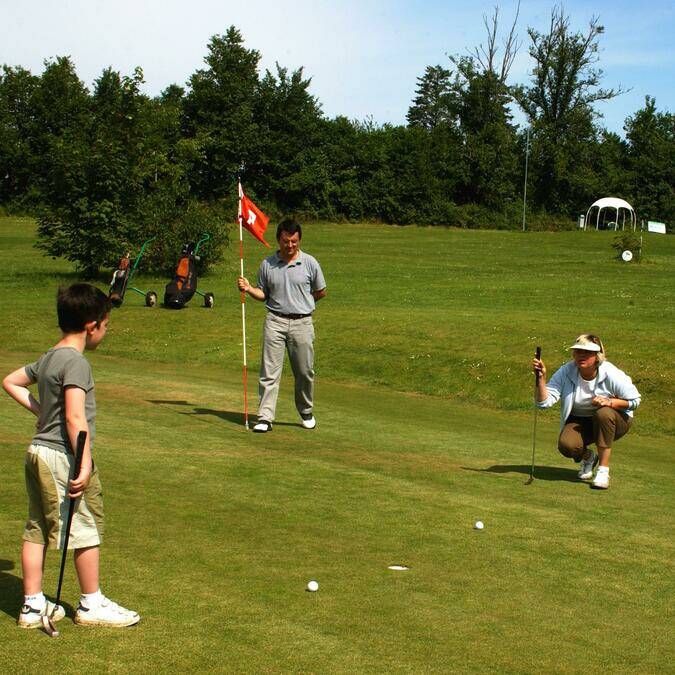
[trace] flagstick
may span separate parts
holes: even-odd
[[[247,359],[246,336],[246,292],[242,290],[241,295],[242,323],[243,347],[243,378],[244,400],[244,421],[246,430],[249,430],[248,413],[247,376]],[[241,203],[242,191],[241,184],[239,181],[239,193],[238,210],[240,255],[240,276],[244,277],[243,240],[242,215]]]

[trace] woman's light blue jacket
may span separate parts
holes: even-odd
[[[616,398],[620,398],[628,401],[629,405],[628,409],[621,411],[632,417],[635,409],[640,405],[641,399],[640,394],[629,376],[608,361],[602,361],[598,367],[598,374],[593,395]],[[572,410],[578,378],[578,369],[574,361],[570,361],[558,369],[547,384],[548,397],[543,401],[536,404],[540,408],[547,408],[552,406],[561,398],[561,408],[560,429],[562,429]]]

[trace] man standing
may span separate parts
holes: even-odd
[[[262,357],[259,384],[260,400],[257,423],[253,428],[253,432],[264,433],[272,429],[285,351],[287,351],[295,379],[295,403],[304,428],[312,429],[317,425],[313,414],[314,360],[314,330],[312,316],[317,301],[326,295],[326,285],[320,265],[314,257],[300,250],[302,231],[301,225],[292,219],[285,219],[278,224],[276,236],[280,248],[275,254],[264,259],[258,271],[257,287],[253,287],[245,277],[239,277],[237,285],[240,291],[245,291],[253,298],[266,304],[268,312],[264,325]]]

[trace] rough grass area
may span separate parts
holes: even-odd
[[[118,672],[663,672],[672,661],[673,529],[673,239],[651,235],[641,266],[616,263],[608,233],[514,233],[344,225],[306,226],[305,247],[323,263],[330,291],[317,312],[317,430],[302,430],[292,406],[292,379],[287,365],[274,432],[265,436],[246,433],[241,425],[240,308],[234,282],[238,262],[232,257],[200,287],[216,292],[216,308],[207,311],[196,299],[182,313],[144,307],[142,297],[131,295],[114,315],[106,342],[92,357],[99,409],[96,454],[106,492],[107,534],[102,553],[103,591],[144,616],[138,627],[117,632],[83,629],[64,619],[59,641],[14,626],[21,599],[20,538],[25,512],[22,460],[34,421],[7,398],[0,400],[0,474],[0,640],[4,670],[16,672],[92,670]],[[537,480],[527,487],[532,438],[530,356],[539,343],[551,370],[564,361],[568,341],[584,330],[598,331],[606,341],[610,359],[633,375],[644,397],[633,431],[616,445],[610,491],[595,492],[575,479],[575,467],[554,452],[558,410],[538,415]],[[43,258],[32,249],[33,222],[2,218],[0,225],[3,301],[0,312],[1,374],[33,359],[58,338],[53,307],[56,285],[76,280],[67,264]],[[263,307],[249,303],[250,393],[253,399]],[[79,597],[74,574],[69,566],[64,594],[70,614]],[[59,556],[49,555],[45,589],[55,591]],[[166,280],[140,278],[138,287],[162,292]],[[246,245],[252,269],[264,252],[252,239]],[[410,565],[407,573],[387,570],[392,562]],[[319,580],[318,593],[303,590],[309,579]],[[471,528],[478,518],[487,524],[481,533]]]

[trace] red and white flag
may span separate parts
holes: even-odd
[[[270,218],[261,211],[244,193],[240,185],[240,209],[242,225],[258,240],[267,247],[271,246],[264,240],[264,235]]]

